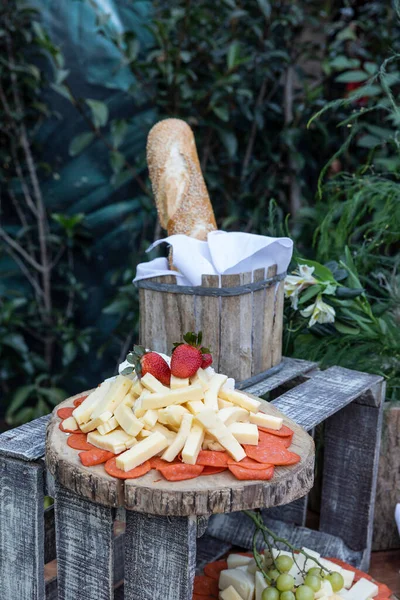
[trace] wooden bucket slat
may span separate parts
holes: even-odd
[[[140,343],[146,347],[159,352],[166,352],[167,348],[167,333],[166,324],[163,325],[164,315],[164,293],[146,289],[140,289],[144,294],[139,296],[141,309],[140,312]],[[148,280],[155,282],[166,282],[164,277],[156,277]]]
[[[197,331],[202,330],[204,337],[204,342],[213,354],[214,368],[219,372],[220,344],[220,298],[212,296],[196,296],[196,321]],[[202,275],[202,287],[219,287],[219,275]]]
[[[282,281],[275,285],[275,296],[274,317],[272,331],[272,359],[271,366],[280,363],[282,358],[282,345],[283,323],[284,295],[284,281]]]
[[[239,370],[237,378],[241,381],[245,380],[251,377],[252,371],[252,316],[253,306],[252,293],[239,296],[240,309],[239,307],[240,317],[239,356],[240,360],[239,365]],[[240,274],[240,285],[244,285],[252,282],[252,273],[250,272]]]
[[[266,288],[253,292],[252,334],[252,376],[266,370],[263,364],[263,356],[262,352],[264,337],[263,338],[264,318],[264,311]],[[265,278],[265,269],[260,268],[254,271],[253,276],[253,282],[263,281]]]
[[[240,348],[241,344],[240,335],[240,296],[221,296],[220,311],[221,332],[220,345],[219,372],[223,373],[235,378],[239,379],[240,363]],[[221,275],[221,287],[237,287],[241,285],[240,274],[233,274],[231,275]]]
[[[275,284],[265,289],[264,314],[262,336],[262,344],[261,353],[263,370],[266,370],[279,363],[273,363],[272,342],[272,335],[275,310],[275,290],[276,284]],[[277,271],[277,266],[274,265],[267,268],[267,278],[273,277]],[[282,313],[276,318],[282,320]]]
[[[170,355],[172,348],[174,342],[179,342],[182,337],[182,330],[181,321],[182,317],[179,305],[179,294],[163,293],[163,311],[158,315],[153,315],[153,320],[157,321],[156,327],[165,331],[166,337],[162,352]],[[157,278],[159,283],[172,284],[176,285],[176,277],[171,275]]]

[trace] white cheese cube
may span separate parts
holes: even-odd
[[[229,569],[221,571],[219,581],[219,588],[223,590],[231,586],[233,586],[237,593],[245,600],[253,600],[255,588],[254,577],[245,571],[235,568],[237,569]]]
[[[355,575],[355,572],[342,568],[341,571],[341,575],[343,576],[344,582],[344,588],[349,589],[353,584],[354,579]]]
[[[77,422],[73,416],[63,420],[62,424],[64,429],[72,430],[74,431],[79,429]]]
[[[218,394],[222,386],[227,380],[227,376],[220,374],[216,374],[210,379],[207,391],[205,391],[204,396],[204,403],[207,409],[212,409],[218,412]]]
[[[153,409],[151,409],[146,411],[146,412],[141,419],[145,426],[151,429],[157,423],[158,417],[158,411]]]
[[[166,427],[160,423],[156,423],[156,424],[152,429],[153,432],[157,432],[162,434],[165,438],[166,437],[170,445],[175,439],[177,434],[175,432],[171,431]]]
[[[250,413],[247,410],[237,406],[232,405],[232,407],[226,408],[219,410],[218,415],[222,422],[227,426],[228,426],[235,422],[248,422]]]
[[[122,404],[131,408],[133,407],[136,401],[136,395],[132,392],[132,388],[128,393],[123,400],[121,404]]]
[[[133,407],[133,411],[136,417],[139,418],[143,417],[147,410],[146,408],[143,408],[143,399],[151,395],[151,391],[150,393],[147,389],[144,389],[139,397],[135,402],[134,406]]]
[[[118,422],[114,416],[113,416],[105,423],[101,425],[97,428],[97,430],[101,435],[105,435],[109,433],[118,427]]]
[[[188,409],[191,413],[195,415],[205,409],[205,407],[204,403],[200,400],[198,401],[190,401],[186,403],[186,405]]]
[[[218,442],[210,438],[208,438],[203,441],[202,449],[205,450],[219,451],[224,452],[225,448]]]
[[[116,462],[117,467],[125,471],[128,471],[142,464],[142,463],[156,455],[168,446],[168,441],[165,436],[158,432],[156,432],[141,441],[133,447],[117,457]]]
[[[252,559],[250,557],[239,554],[230,554],[227,558],[228,569],[232,569],[236,568],[240,566],[248,566]]]
[[[209,386],[209,381],[210,379],[207,373],[201,368],[199,368],[195,376],[191,378],[190,382],[192,383],[190,384],[201,384],[202,386],[204,391],[208,390]]]
[[[197,458],[199,453],[201,449],[204,438],[205,432],[203,427],[199,424],[192,424],[192,426],[189,435],[186,440],[185,444],[182,451],[182,462],[193,465],[196,464]]]
[[[81,405],[75,408],[72,414],[76,420],[78,424],[87,423],[90,419],[90,417],[94,409],[104,398],[108,392],[112,384],[112,381],[104,381],[101,385],[94,390],[82,403]]]
[[[134,414],[132,409],[125,405],[121,404],[115,411],[114,415],[119,424],[125,432],[132,436],[136,437],[141,430],[145,426]]]
[[[322,582],[322,584],[321,589],[317,592],[315,594],[315,598],[316,600],[320,600],[325,596],[329,597],[333,594],[333,590],[331,585],[329,581],[325,579]]]
[[[335,571],[341,574],[343,569],[338,565],[324,558],[319,557],[319,561],[327,571]]]
[[[227,588],[221,592],[220,591],[219,598],[221,600],[244,600],[237,592],[233,586],[232,585]]]
[[[259,436],[258,429],[257,425],[246,423],[235,422],[228,426],[229,430],[237,441],[241,444],[258,445]]]
[[[169,462],[172,462],[183,448],[188,437],[190,433],[191,428],[193,419],[193,415],[188,413],[183,416],[180,428],[177,434],[175,439],[169,447],[167,448],[162,456],[163,459]]]
[[[113,417],[112,413],[108,411],[106,411],[97,418],[96,419],[92,419],[88,422],[80,425],[80,428],[83,433],[88,433],[95,430],[96,429],[103,424]]]
[[[120,403],[121,403],[132,386],[132,380],[120,374],[112,384],[106,395],[103,399],[94,409],[91,415],[91,419],[95,419],[103,413],[107,411],[113,413]]]
[[[270,415],[260,412],[256,413],[250,413],[250,423],[256,424],[257,426],[264,427],[276,430],[280,430],[282,426],[283,422],[282,418]]]
[[[306,558],[304,555],[300,554],[296,555],[296,559],[289,572],[289,573],[295,580],[295,585],[297,586],[302,584],[304,580],[303,574],[302,571],[304,570],[304,566]]]
[[[126,450],[126,443],[130,441],[131,437],[126,432],[121,429],[117,429],[105,435],[101,435],[100,433],[96,432],[91,432],[88,434],[87,441],[92,444],[98,448],[112,452],[115,454],[118,454]]]
[[[179,389],[184,388],[189,386],[189,378],[178,378],[171,374],[170,387],[171,390]]]
[[[265,580],[263,575],[259,572],[255,572],[255,600],[262,600],[262,594],[264,590],[268,587],[268,585]]]
[[[154,433],[153,431],[149,430],[143,428],[139,433],[137,437],[138,437],[140,441],[140,439],[143,439],[148,437]]]
[[[219,392],[219,397],[243,408],[251,412],[256,413],[259,411],[261,404],[258,400],[254,399],[243,393],[236,390],[227,390],[221,389]]]
[[[131,389],[132,393],[137,397],[139,397],[141,394],[143,390],[143,387],[138,379],[133,384],[132,388]]]
[[[247,567],[247,570],[250,574],[255,575],[255,574],[258,570],[258,567],[256,562],[255,559],[251,559],[250,562]]]
[[[168,387],[163,385],[159,380],[150,373],[146,373],[140,380],[141,385],[148,390],[153,393],[164,393],[169,391]]]
[[[170,390],[165,393],[155,393],[145,397],[142,401],[142,407],[148,409],[159,409],[174,404],[182,404],[188,401],[202,400],[204,393],[201,385],[197,384],[188,386],[188,387],[175,390]]]
[[[171,405],[164,408],[158,410],[158,421],[163,424],[179,428],[181,424],[184,414],[189,414],[188,409],[180,405]]]
[[[222,399],[218,397],[218,407],[221,411],[221,409],[233,407],[234,405],[233,403]]]
[[[313,560],[313,558],[317,559],[319,561],[321,557],[319,553],[315,551],[309,549],[305,547],[301,549],[308,554],[310,558],[306,558],[305,562],[304,563],[304,568],[306,572],[310,569],[314,567],[318,567],[319,566],[315,560]]]
[[[368,600],[369,598],[373,598],[378,594],[379,590],[378,586],[374,583],[364,578],[360,578],[352,587],[350,591],[350,596],[351,600]]]
[[[196,418],[211,435],[211,436],[215,438],[237,462],[243,459],[246,455],[241,445],[240,445],[226,426],[212,409],[206,409],[196,415]]]
[[[132,447],[138,443],[138,441],[135,437],[131,436],[130,439],[125,442],[126,449],[128,449]]]

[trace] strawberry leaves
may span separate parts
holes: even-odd
[[[206,347],[201,347],[202,341],[202,331],[200,331],[196,334],[195,332],[187,332],[183,337],[184,342],[174,342],[172,352],[178,347],[184,343],[185,343],[199,349],[202,354],[211,354],[210,350]]]

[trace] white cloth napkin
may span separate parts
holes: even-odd
[[[200,241],[184,235],[174,235],[157,241],[148,248],[147,252],[162,243],[169,243],[173,249],[173,262],[179,273],[169,270],[167,258],[158,258],[146,263],[139,263],[134,281],[164,275],[176,275],[178,285],[201,285],[202,274],[238,274],[244,272],[251,272],[259,268],[266,268],[276,263],[278,275],[286,271],[292,257],[293,243],[289,238],[275,238],[246,233],[234,232],[214,231],[209,233],[207,241]]]

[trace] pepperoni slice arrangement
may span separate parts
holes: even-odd
[[[172,462],[168,462],[156,456],[135,468],[126,472],[116,467],[116,454],[100,449],[87,442],[87,434],[69,430],[63,427],[63,421],[71,416],[75,407],[82,403],[85,397],[75,399],[73,407],[65,407],[58,410],[57,415],[62,420],[59,426],[62,431],[72,434],[67,437],[67,445],[79,452],[79,457],[83,465],[87,467],[103,464],[106,472],[111,476],[120,479],[133,479],[143,476],[152,469],[157,470],[167,481],[180,481],[193,479],[199,476],[209,476],[228,471],[238,480],[266,481],[272,478],[276,467],[294,465],[300,461],[300,456],[289,450],[293,436],[293,431],[284,424],[280,430],[275,430],[259,427],[259,442],[257,446],[251,445],[242,445],[247,456],[239,462],[234,461],[226,451],[201,450],[194,465],[183,463],[179,456]]]

